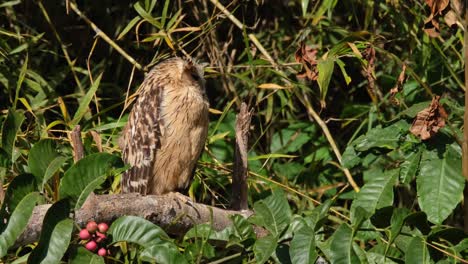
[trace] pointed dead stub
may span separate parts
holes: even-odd
[[[247,183],[248,167],[248,137],[251,119],[253,111],[248,109],[247,105],[243,102],[241,105],[240,111],[236,118],[235,151],[235,158],[233,170],[232,185],[232,198],[231,205],[234,210],[248,210],[248,187]]]

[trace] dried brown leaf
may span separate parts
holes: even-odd
[[[317,61],[316,56],[318,51],[317,50],[302,43],[301,45],[295,53],[295,58],[296,62],[301,63],[303,67],[301,71],[297,75],[298,78],[306,78],[310,80],[316,80],[318,76],[317,65]]]
[[[429,6],[431,9],[431,14],[435,15],[440,14],[442,14],[442,11],[446,9],[449,4],[449,0],[426,0],[426,2]]]
[[[424,30],[429,36],[434,38],[439,36],[440,35],[439,24],[437,20],[431,15],[428,19],[426,19],[424,27]]]
[[[444,19],[446,23],[449,27],[456,27],[457,25],[457,21],[458,19],[456,14],[452,9],[445,14]]]
[[[426,140],[432,137],[437,133],[439,129],[445,126],[445,121],[447,117],[447,113],[443,107],[439,102],[440,96],[435,96],[432,100],[430,106],[419,112],[416,117],[409,131],[416,136],[421,138],[422,140]]]

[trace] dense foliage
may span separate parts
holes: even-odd
[[[462,175],[461,149],[463,117],[463,31],[457,23],[449,25],[426,4],[439,1],[294,0],[179,1],[171,0],[109,1],[28,1],[12,0],[0,3],[0,118],[1,124],[0,177],[6,190],[0,213],[0,256],[3,261],[56,263],[61,260],[82,263],[158,261],[164,263],[207,262],[248,262],[315,263],[318,257],[331,263],[455,263],[468,259],[468,240],[463,231],[462,199],[465,180]],[[182,237],[171,237],[161,228],[143,219],[131,216],[121,217],[110,225],[107,256],[102,257],[88,251],[80,244],[70,212],[80,208],[90,193],[107,194],[118,193],[121,174],[127,167],[122,163],[117,141],[146,70],[159,61],[175,55],[189,55],[208,64],[205,72],[211,109],[209,137],[188,193],[195,201],[223,208],[229,208],[233,156],[235,115],[244,100],[254,109],[249,144],[249,203],[256,214],[250,218],[232,217],[233,226],[218,233],[208,224],[196,226]],[[46,216],[38,243],[17,248],[14,243],[25,227],[36,204],[53,203]],[[440,116],[434,133],[424,140],[414,135],[412,125],[420,112],[429,107],[435,95],[442,96],[430,114]],[[86,156],[74,164],[69,132],[77,125],[81,126]],[[257,238],[253,230],[254,224],[270,231],[266,237]],[[452,1],[441,14],[457,7],[462,1]]]

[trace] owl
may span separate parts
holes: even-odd
[[[122,193],[161,194],[186,189],[191,181],[197,161],[203,150],[207,135],[209,120],[208,115],[209,105],[205,91],[205,81],[203,75],[203,67],[190,60],[174,57],[157,64],[146,76],[142,84],[139,96],[131,111],[128,121],[119,140],[124,162],[132,167],[122,175]]]

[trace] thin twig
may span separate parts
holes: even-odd
[[[341,165],[342,165],[342,157],[340,152],[326,124],[315,111],[311,105],[307,97],[308,96],[302,96],[298,94],[299,98],[307,109],[308,115],[314,119],[321,128],[334,152],[336,157]],[[341,168],[345,175],[348,181],[355,191],[355,192],[359,192],[360,190],[359,186],[357,185],[348,169],[342,166]]]
[[[70,2],[70,6],[73,11],[81,18],[94,30],[96,34],[109,44],[111,46],[126,59],[138,69],[138,70],[145,71],[145,68],[134,59],[127,53],[109,37],[101,30],[85,15],[80,11],[74,2]]]
[[[84,90],[78,77],[75,70],[74,63],[71,59],[67,51],[65,44],[63,44],[62,40],[56,29],[49,16],[45,8],[42,3],[42,1],[38,1],[39,8],[40,8],[42,12],[44,17],[49,25],[55,37],[59,43],[65,58],[69,66],[75,81],[79,89],[80,93],[84,94]]]
[[[245,26],[227,9],[217,0],[210,0],[213,4],[223,12],[240,30],[244,30]],[[277,67],[277,63],[275,61],[266,50],[263,46],[258,40],[255,36],[254,34],[248,34],[248,37],[252,42],[258,49],[267,59],[273,66]]]

